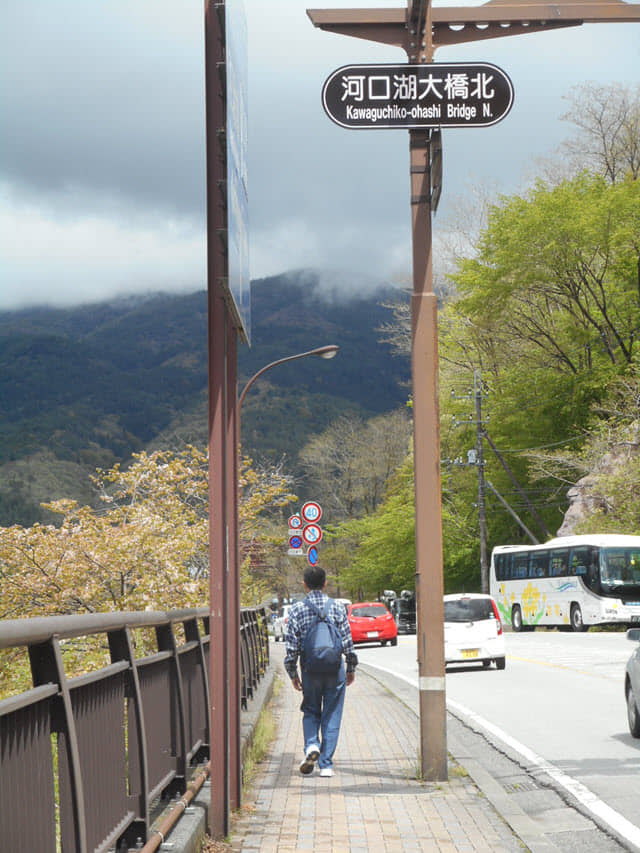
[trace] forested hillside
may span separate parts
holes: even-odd
[[[0,313],[0,526],[16,522],[28,524],[43,517],[39,502],[71,496],[84,502],[93,499],[88,475],[98,467],[108,467],[149,445],[206,443],[207,325],[205,292],[184,295],[153,295],[67,309],[42,308]],[[373,295],[349,296],[346,281],[338,284],[338,292],[324,293],[317,276],[311,273],[290,274],[253,282],[252,347],[239,347],[240,389],[248,377],[271,360],[329,343],[340,345],[340,355],[329,363],[315,358],[294,362],[268,374],[247,397],[243,415],[244,450],[251,455],[276,459],[286,452],[292,465],[305,439],[347,410],[371,415],[400,405],[407,397],[408,359],[391,354],[388,347],[379,343],[377,329],[390,313],[382,304],[393,295],[383,289]]]

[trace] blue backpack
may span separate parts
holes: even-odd
[[[332,600],[329,598],[321,612],[308,598],[305,604],[314,612],[315,618],[304,636],[301,653],[301,665],[304,672],[315,674],[337,674],[342,661],[343,647],[343,641],[342,636],[337,626],[326,617]]]

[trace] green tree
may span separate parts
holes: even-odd
[[[301,451],[300,458],[314,493],[329,517],[336,520],[347,519],[370,514],[376,510],[382,498],[387,481],[407,453],[411,429],[410,419],[406,411],[398,410],[366,420],[351,415],[340,417],[325,431],[311,440]]]
[[[415,588],[415,529],[413,463],[412,455],[409,455],[391,478],[384,499],[374,514],[346,522],[333,531],[332,537],[343,541],[345,537],[353,543],[350,563],[340,571],[340,584],[355,598],[377,596],[385,588]]]

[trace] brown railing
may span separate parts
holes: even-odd
[[[1,849],[42,853],[88,853],[92,851],[125,850],[148,839],[153,804],[186,791],[190,769],[209,758],[209,641],[208,608],[178,611],[115,613],[0,621],[0,648],[27,647],[34,688],[0,701],[0,845]],[[269,655],[266,609],[257,608],[241,610],[241,708],[245,708],[267,666]],[[67,678],[63,661],[64,643],[92,635],[103,635],[111,662],[92,673]],[[135,656],[135,630],[155,630],[154,650],[145,657]]]

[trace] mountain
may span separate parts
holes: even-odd
[[[145,447],[172,446],[188,441],[204,445],[207,439],[207,301],[205,291],[184,295],[156,294],[64,309],[43,307],[0,313],[0,525],[51,519],[39,506],[40,502],[65,496],[89,503],[93,498],[89,476],[97,467],[109,467]],[[239,389],[258,369],[277,359],[330,343],[341,347],[337,357],[330,361],[314,358],[301,359],[273,369],[258,380],[247,395],[242,412],[243,450],[253,457],[275,461],[286,455],[289,466],[295,468],[297,453],[311,435],[321,431],[339,415],[351,411],[367,417],[404,405],[408,392],[409,364],[379,341],[378,327],[392,316],[383,303],[402,297],[399,291],[383,286],[375,292],[349,294],[347,278],[328,289],[318,274],[302,271],[253,281],[251,346],[239,345]]]

